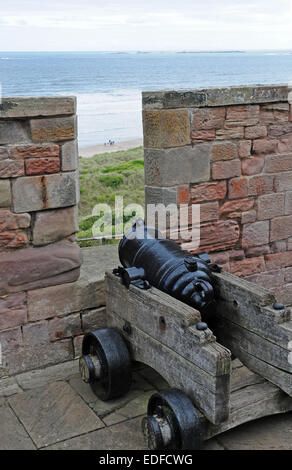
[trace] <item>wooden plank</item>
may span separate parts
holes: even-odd
[[[208,420],[214,424],[218,424],[228,419],[229,411],[230,375],[213,376],[204,371],[191,362],[182,357],[174,351],[148,335],[132,324],[132,330],[130,335],[123,333],[123,327],[125,320],[112,310],[108,310],[108,325],[117,328],[124,336],[129,345],[132,359],[150,366],[155,370],[169,383],[170,387],[174,387],[183,391],[191,398],[194,403],[204,414]]]
[[[243,380],[238,382],[238,377],[233,373],[231,376],[231,389],[233,389],[230,399],[230,415],[228,421],[216,426],[206,421],[205,417],[201,417],[203,433],[203,438],[206,440],[217,435],[243,424],[266,416],[287,412],[292,410],[292,399],[277,387],[269,382],[265,381],[260,377],[245,368]]]
[[[200,318],[199,312],[181,302],[154,288],[144,291],[133,286],[128,290],[123,286],[119,277],[106,273],[107,309],[115,312],[136,327],[165,345],[210,374],[216,376],[230,374],[231,357],[229,352],[226,348],[215,342],[215,337],[209,329],[205,331],[198,331],[195,326]],[[164,320],[164,325],[160,321],[162,316]]]

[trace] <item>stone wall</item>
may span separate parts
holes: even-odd
[[[73,336],[81,334],[81,320],[71,314],[71,306],[58,310],[58,292],[63,291],[68,293],[69,305],[75,300],[71,291],[79,277],[82,257],[74,235],[78,228],[77,204],[79,199],[76,109],[76,100],[72,97],[50,97],[48,98],[4,98],[0,104],[0,337],[2,360],[0,367],[0,377],[14,374],[46,365],[65,361],[74,357]],[[53,289],[54,295],[49,297],[47,289]]]
[[[205,251],[211,254],[212,260],[221,264],[225,270],[272,289],[280,300],[292,305],[292,112],[288,100],[288,86],[254,86],[159,92],[143,92],[143,111],[145,158],[146,203],[201,204],[201,243],[199,251]]]

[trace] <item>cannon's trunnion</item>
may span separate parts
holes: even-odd
[[[97,396],[104,400],[114,399],[128,392],[131,384],[131,365],[133,361],[141,362],[155,369],[169,384],[170,390],[154,394],[149,401],[147,416],[143,421],[143,430],[149,447],[153,449],[198,449],[201,441],[248,421],[269,415],[292,410],[292,330],[291,311],[275,301],[273,295],[265,289],[214,268],[205,256],[198,259],[167,243],[153,238],[144,245],[142,240],[123,240],[120,245],[120,257],[123,267],[106,274],[108,328],[90,333],[84,338],[80,369],[83,380],[89,383]],[[187,258],[193,259],[195,270],[189,270]],[[202,322],[202,315],[208,319],[208,325]],[[231,361],[231,352],[237,357],[237,361]],[[174,272],[180,273],[175,281]],[[199,289],[197,283],[202,283],[203,288]],[[176,284],[181,287],[173,289]]]

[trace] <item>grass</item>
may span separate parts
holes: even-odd
[[[80,180],[79,228],[78,238],[88,238],[92,237],[92,227],[98,218],[92,215],[92,211],[95,205],[101,203],[107,204],[111,207],[114,215],[115,196],[122,196],[124,199],[124,208],[129,204],[135,203],[144,206],[144,169],[143,148],[139,147],[125,151],[121,151],[96,155],[90,158],[79,158]],[[80,242],[81,246],[88,246],[95,245],[98,243],[89,241],[91,242]],[[130,217],[124,217],[124,223],[128,221]],[[111,240],[106,243],[112,243],[115,241]]]

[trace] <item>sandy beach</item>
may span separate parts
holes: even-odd
[[[83,147],[79,148],[79,155],[84,158],[89,158],[95,155],[100,154],[114,152],[116,151],[129,150],[129,149],[139,147],[143,145],[143,139],[141,138],[142,139],[137,139],[129,141],[121,142],[117,142],[113,145],[111,145],[107,144],[106,146],[103,144],[93,146]]]

